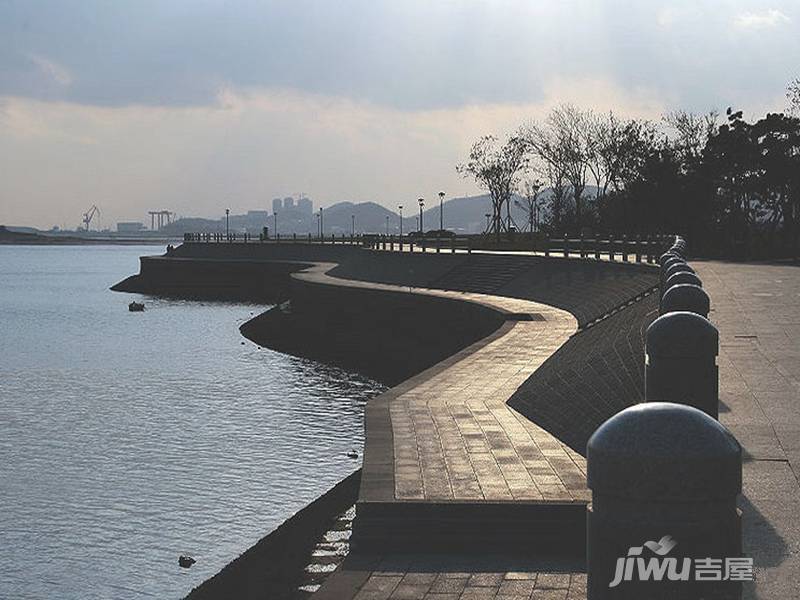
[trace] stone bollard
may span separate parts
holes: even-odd
[[[691,273],[696,274],[693,268],[687,263],[683,261],[677,262],[672,262],[664,272],[664,277],[666,281],[669,277],[676,273],[681,272],[687,272]]]
[[[666,261],[672,258],[676,258],[683,259],[677,253],[670,251],[666,251],[668,252],[662,253],[658,259],[659,266],[663,267]]]
[[[730,564],[740,565],[745,578],[748,564],[752,573],[752,561],[742,557],[741,536],[741,515],[736,505],[742,482],[740,445],[724,426],[695,408],[669,403],[652,403],[632,406],[614,415],[596,430],[587,444],[587,483],[592,492],[592,502],[587,508],[587,554],[588,600],[668,600],[732,599],[741,597],[741,581],[708,580],[708,573],[718,572],[721,579],[731,575]]]
[[[696,274],[687,272],[678,272],[666,279],[663,289],[664,294],[668,289],[674,285],[683,284],[690,284],[702,287],[702,282]]]
[[[667,281],[666,273],[673,265],[680,264],[687,264],[685,260],[676,255],[672,255],[664,261],[660,268],[660,275],[659,286],[660,298],[666,290],[666,279]]]
[[[682,311],[691,312],[707,318],[710,311],[710,298],[702,288],[698,286],[689,284],[679,284],[669,288],[663,296],[660,303],[660,314],[663,315],[670,312],[678,312]]]
[[[688,311],[668,312],[655,320],[648,328],[646,335],[645,402],[671,402],[688,405],[700,409],[713,418],[718,418],[719,392],[718,369],[716,362],[719,345],[719,335],[717,329],[706,318]]]

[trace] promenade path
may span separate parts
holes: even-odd
[[[800,598],[800,489],[797,478],[800,473],[800,394],[800,268],[789,265],[752,264],[694,261],[692,265],[698,272],[712,301],[711,319],[720,330],[720,421],[733,432],[744,448],[743,492],[740,504],[743,514],[743,542],[745,554],[754,558],[757,575],[757,583],[745,587],[744,597],[783,600]]]
[[[484,502],[513,501],[575,503],[586,504],[585,459],[505,403],[520,385],[577,330],[577,321],[570,313],[538,302],[491,295],[363,282],[336,278],[326,274],[335,265],[322,263],[293,276],[298,279],[338,286],[429,295],[483,304],[508,315],[501,330],[395,388],[387,397],[387,412],[370,411],[367,416],[367,442],[361,501]],[[381,431],[390,426],[392,435],[382,438],[370,435],[374,429]],[[390,461],[375,460],[375,456],[389,452]]]

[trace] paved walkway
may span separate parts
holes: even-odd
[[[440,501],[495,502],[514,501],[575,503],[585,504],[590,499],[585,480],[585,459],[505,403],[522,383],[577,330],[577,321],[568,312],[532,301],[488,295],[421,288],[412,288],[339,279],[326,274],[334,265],[322,263],[294,276],[298,279],[339,286],[430,295],[478,303],[509,314],[513,320],[498,335],[414,378],[412,385],[400,386],[406,390],[390,399],[388,414],[391,428],[392,478],[382,478],[380,482],[393,480],[392,501]],[[384,452],[368,436],[364,463],[371,460],[370,454]],[[361,490],[372,488],[372,471],[365,469]],[[383,426],[367,413],[367,431]]]
[[[800,598],[800,489],[797,482],[800,471],[800,280],[800,268],[788,265],[744,264],[696,261],[691,264],[697,270],[712,301],[711,319],[720,330],[720,419],[734,434],[744,448],[742,513],[744,552],[754,558],[757,574],[757,584],[745,588],[745,597],[787,600]]]

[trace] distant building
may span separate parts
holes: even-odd
[[[251,210],[247,212],[246,217],[249,220],[255,219],[256,220],[263,220],[269,218],[270,214],[269,211],[263,210]]]
[[[289,197],[285,197],[283,201],[283,209],[286,210],[290,210],[294,209],[295,205],[294,204],[294,198],[290,196]]]
[[[272,201],[272,205],[273,213],[276,213],[281,211],[283,207],[283,200],[280,198],[274,198]]]
[[[117,232],[122,233],[137,233],[143,231],[145,228],[144,224],[140,222],[118,222],[116,226]]]
[[[310,214],[313,213],[313,204],[312,200],[306,197],[300,197],[297,201],[297,206],[298,210],[306,214]]]

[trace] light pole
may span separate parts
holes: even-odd
[[[274,229],[274,234],[276,237],[276,239],[278,234],[277,221],[277,212],[274,212],[273,214],[274,220],[274,224],[273,231]]]
[[[320,207],[319,212],[320,234],[320,238],[322,241],[324,234],[324,226],[323,213],[323,209],[324,208]]]
[[[230,209],[226,207],[225,211],[226,219],[226,238],[230,238],[229,229],[229,219]]]
[[[488,234],[489,230],[490,224],[490,219],[491,215],[488,213],[485,214],[486,220],[486,231]]]
[[[418,200],[420,210],[419,221],[419,225],[418,229],[420,234],[422,234],[423,228],[423,210],[425,202],[424,203],[424,198],[420,197]]]
[[[318,239],[320,236],[320,230],[321,232],[320,225],[320,213],[316,213],[315,215],[317,222],[317,229]]]
[[[354,237],[355,235],[355,215],[351,215],[352,224],[351,229],[351,237]]]
[[[386,215],[386,234],[387,238],[389,234],[389,217],[390,216]]]
[[[443,200],[445,196],[445,192],[441,190],[438,194],[440,201],[440,231],[444,231],[443,222]]]
[[[399,216],[400,220],[399,225],[400,225],[399,230],[400,238],[402,241],[403,229],[403,206],[399,204]]]

